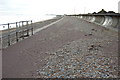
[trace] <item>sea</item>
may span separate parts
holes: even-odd
[[[11,15],[13,16],[0,16],[0,30],[4,30],[7,29],[7,26],[3,26],[2,24],[6,24],[11,23],[22,21],[27,21],[32,20],[33,23],[46,20],[51,19],[57,16],[53,15],[47,15],[33,16],[25,16],[21,15],[17,16]]]

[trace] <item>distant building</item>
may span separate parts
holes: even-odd
[[[106,14],[107,13],[103,8],[102,10],[97,13],[99,14]]]
[[[118,3],[118,13],[120,13],[120,0]]]

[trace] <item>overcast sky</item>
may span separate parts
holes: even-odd
[[[84,13],[92,12],[96,11],[97,12],[101,10],[101,9],[105,9],[107,11],[112,11],[112,10],[116,12],[118,12],[118,1],[120,0],[0,0],[0,16],[7,15],[33,15],[50,14],[69,14],[78,13],[82,13],[86,12]]]

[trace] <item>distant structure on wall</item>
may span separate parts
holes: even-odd
[[[92,13],[93,14],[117,14],[113,11],[108,11],[108,12],[103,9],[101,11]]]
[[[120,13],[120,0],[118,3],[118,13]]]

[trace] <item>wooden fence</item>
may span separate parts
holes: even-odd
[[[7,28],[4,30],[2,30],[2,45],[3,49],[5,47],[7,47],[13,44],[18,42],[19,41],[24,39],[29,36],[33,35],[33,29],[32,20],[28,21],[23,21],[11,23],[5,24],[1,24],[0,27]]]

